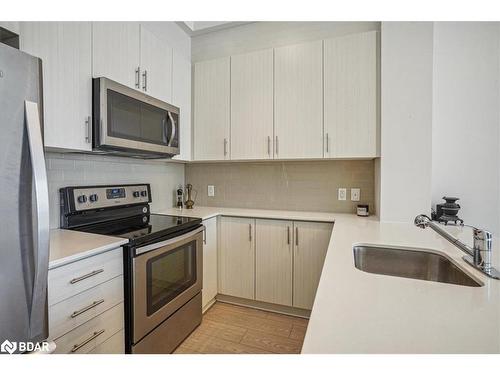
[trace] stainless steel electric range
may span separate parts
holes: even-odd
[[[201,301],[202,273],[203,226],[200,219],[152,214],[150,213],[151,191],[149,184],[133,185],[91,186],[68,187],[60,189],[61,207],[61,228],[120,237],[129,239],[129,243],[123,246],[124,252],[125,330],[126,353],[170,353],[201,323],[202,311]]]

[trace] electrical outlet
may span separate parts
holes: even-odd
[[[347,189],[345,188],[339,188],[338,191],[338,200],[341,201],[345,201],[347,197]]]
[[[360,188],[351,188],[351,201],[360,201]]]
[[[215,195],[215,186],[213,185],[208,185],[208,197],[214,197]]]

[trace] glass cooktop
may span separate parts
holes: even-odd
[[[179,232],[184,232],[190,229],[194,229],[201,224],[201,219],[197,218],[152,214],[149,215],[143,215],[117,220],[113,220],[91,225],[75,228],[74,230],[98,234],[127,238],[132,241],[137,242],[145,242],[158,237],[173,237]]]

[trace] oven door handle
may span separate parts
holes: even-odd
[[[203,231],[205,227],[202,224],[202,226],[194,230],[184,234],[180,236],[175,237],[171,239],[160,242],[155,243],[141,247],[137,248],[136,251],[136,255],[139,255],[163,247],[177,243],[189,238]]]

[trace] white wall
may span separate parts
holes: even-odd
[[[418,213],[430,212],[431,198],[431,174],[432,96],[433,24],[426,22],[383,22],[381,28],[381,146],[380,177],[380,220],[387,222],[411,222]]]
[[[175,189],[180,185],[184,185],[184,164],[172,162],[139,160],[130,158],[90,155],[46,153],[46,160],[49,191],[50,228],[58,228],[60,211],[59,202],[59,188],[66,186],[137,183],[150,183],[152,192],[152,211],[173,207],[175,203]]]
[[[500,161],[499,146],[500,134],[499,130],[500,122],[499,114],[500,94],[499,78],[500,28],[499,23],[475,22],[436,22],[434,28],[434,61],[432,171],[432,204],[440,203],[443,195],[459,197],[462,208],[459,215],[468,223],[479,226],[500,234]]]

